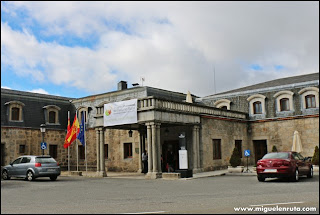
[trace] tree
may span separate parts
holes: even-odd
[[[234,167],[236,167],[240,165],[241,163],[241,159],[237,148],[234,148],[232,155],[229,161],[231,166]]]
[[[278,151],[275,145],[273,145],[272,150],[272,152],[278,152]]]
[[[318,146],[316,146],[314,152],[314,154],[312,158],[312,164],[317,165],[319,165],[319,150]]]

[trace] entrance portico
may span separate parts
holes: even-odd
[[[135,130],[139,131],[140,136],[139,140],[139,159],[138,168],[140,172],[142,168],[141,156],[144,149],[147,148],[148,156],[148,173],[146,174],[146,178],[154,179],[162,177],[162,168],[161,163],[162,145],[166,139],[169,140],[178,140],[179,132],[168,138],[160,131],[168,128],[187,133],[186,134],[187,139],[188,161],[188,167],[196,173],[201,171],[201,161],[200,157],[201,146],[200,142],[201,138],[201,125],[200,127],[201,114],[216,115],[224,115],[228,118],[230,114],[237,115],[232,117],[245,117],[241,114],[231,113],[223,110],[219,110],[215,108],[207,107],[201,105],[181,102],[170,101],[153,97],[145,97],[147,98],[138,99],[137,106],[137,123],[131,124],[106,127],[103,126],[103,121],[104,105],[97,106],[97,111],[95,127],[96,131],[97,155],[97,170],[101,176],[107,175],[105,171],[105,162],[103,150],[105,129],[114,129]],[[146,134],[147,142],[145,142],[145,136]]]

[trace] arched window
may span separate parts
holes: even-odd
[[[319,108],[319,89],[315,87],[308,87],[299,91],[299,93],[301,96],[302,110],[306,109],[310,109]]]
[[[266,96],[260,94],[256,94],[254,95],[253,95],[248,98],[247,97],[247,101],[249,101],[249,115],[260,115],[262,115],[257,117],[265,117],[266,113],[265,104],[265,100]],[[257,116],[253,116],[255,117]]]
[[[276,106],[276,110],[280,115],[280,112],[287,111],[294,111],[293,97],[294,93],[290,91],[281,91],[276,93],[275,93],[273,97],[276,99],[276,103],[275,101]]]
[[[223,109],[230,110],[230,105],[231,101],[226,99],[222,99],[215,101],[213,105],[214,105],[214,107]]]

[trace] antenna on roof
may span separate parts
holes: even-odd
[[[216,86],[215,73],[215,66],[213,62],[213,69],[214,83],[214,94],[216,94]]]

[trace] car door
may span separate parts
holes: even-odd
[[[299,153],[294,152],[296,153],[292,153],[292,155],[296,162],[296,164],[298,168],[299,173],[300,175],[305,173],[304,166],[304,162],[302,158],[301,160],[301,157],[297,154]]]
[[[26,174],[28,167],[29,169],[30,163],[31,158],[29,157],[22,157],[21,161],[18,165],[17,163],[17,172],[16,174],[20,177],[25,177],[26,175]]]
[[[301,161],[300,167],[301,173],[306,174],[308,173],[309,169],[309,167],[306,161],[303,156],[299,153],[297,153],[297,157],[298,156],[300,161]]]
[[[18,173],[17,172],[18,165],[20,164],[22,158],[20,157],[19,157],[10,164],[11,165],[10,169],[8,169],[10,177],[11,176],[16,177]]]

